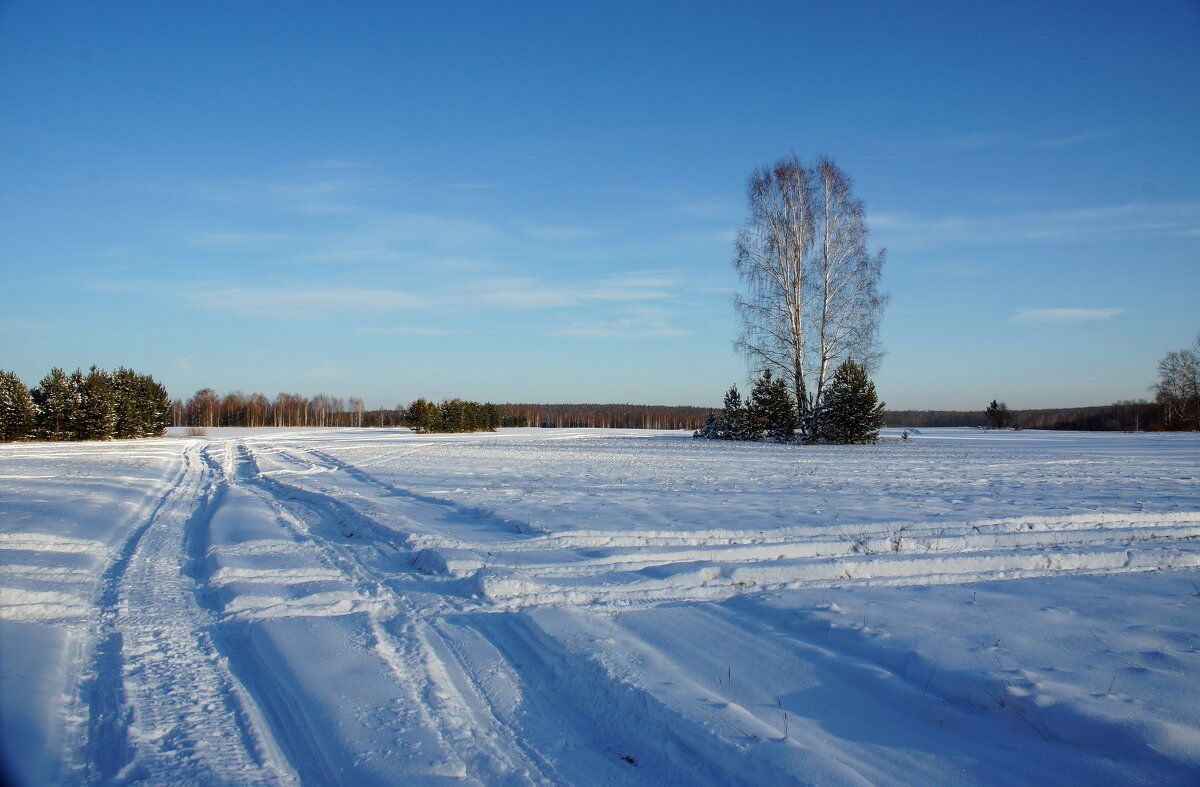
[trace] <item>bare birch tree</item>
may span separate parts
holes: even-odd
[[[1163,408],[1167,429],[1200,430],[1200,334],[1198,334],[1191,347],[1168,353],[1158,364],[1159,380],[1153,387],[1156,393],[1156,400]]]
[[[810,402],[804,372],[805,332],[812,290],[808,277],[814,240],[814,187],[810,171],[793,155],[755,172],[747,182],[749,217],[736,239],[734,266],[748,288],[748,295],[735,295],[735,304],[742,321],[742,332],[736,345],[759,371],[771,369],[790,386],[802,422],[808,417]]]
[[[878,286],[886,253],[882,248],[872,256],[867,245],[869,233],[863,202],[854,197],[852,179],[831,160],[824,157],[818,161],[815,172],[818,185],[817,223],[818,235],[815,284],[817,294],[814,298],[818,312],[815,320],[816,354],[813,365],[814,392],[813,419],[820,420],[826,387],[839,363],[852,359],[868,371],[876,365],[881,355],[877,340],[879,321],[887,298],[879,293]],[[819,431],[819,425],[812,424],[813,431]]]
[[[885,298],[877,291],[885,252],[868,253],[868,230],[863,203],[854,197],[851,178],[826,157],[810,168],[793,155],[755,172],[747,184],[749,216],[736,241],[734,265],[749,292],[734,299],[743,324],[737,344],[758,372],[769,368],[788,382],[796,404],[802,432],[815,435],[826,387],[838,363],[851,358],[869,368],[878,360],[877,330]]]

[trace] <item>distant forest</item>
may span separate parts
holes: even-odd
[[[1124,401],[1109,405],[1051,409],[1007,410],[1007,425],[1014,428],[1029,429],[1097,431],[1158,431],[1168,428],[1165,408],[1160,403],[1144,401]],[[919,410],[897,410],[885,411],[885,424],[890,427],[974,427],[987,425],[984,409],[972,411]]]
[[[272,400],[261,394],[232,393],[221,396],[205,388],[186,401],[177,399],[171,403],[171,420],[175,426],[211,427],[220,426],[259,427],[263,426],[360,427],[422,427],[421,422],[410,417],[411,406],[367,409],[360,398],[344,399],[321,394],[309,398],[298,394],[280,394]],[[702,429],[710,412],[721,413],[720,408],[623,404],[557,404],[513,403],[494,405],[501,427],[588,428],[625,428],[679,430]],[[1007,410],[1006,425],[1026,429],[1104,431],[1156,431],[1168,428],[1165,406],[1156,402],[1124,401],[1109,405],[1070,408]],[[975,427],[988,425],[983,407],[969,411],[927,410],[891,410],[884,413],[887,427]]]
[[[405,407],[367,409],[359,397],[344,399],[323,394],[311,397],[282,393],[271,399],[260,393],[247,394],[240,392],[219,395],[211,389],[203,389],[187,400],[175,399],[171,404],[172,424],[181,427],[255,427],[268,426],[291,427],[424,427],[424,419],[413,410],[424,412],[429,403],[421,399]],[[688,406],[657,406],[622,404],[511,404],[489,405],[498,411],[502,427],[539,426],[549,428],[633,428],[695,430],[702,427],[711,408]]]

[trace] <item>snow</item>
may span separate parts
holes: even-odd
[[[880,445],[822,447],[701,441],[673,431],[520,429],[473,435],[415,435],[405,430],[215,430],[200,438],[0,446],[0,750],[12,781],[23,783],[575,783],[1196,783],[1200,765],[1200,436],[929,430],[886,430]]]

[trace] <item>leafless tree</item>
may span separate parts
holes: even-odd
[[[361,428],[363,424],[363,419],[365,407],[362,398],[350,397],[348,403],[353,421],[351,425]]]
[[[850,357],[870,368],[879,358],[877,331],[885,299],[877,289],[886,252],[869,253],[867,245],[869,231],[862,201],[854,197],[851,178],[826,157],[810,168],[793,155],[755,172],[747,182],[749,217],[738,235],[733,263],[749,292],[734,299],[743,324],[737,344],[758,371],[770,369],[789,383],[803,431],[815,434],[826,386],[837,365]]]
[[[802,420],[807,417],[810,403],[804,374],[805,332],[812,292],[809,276],[814,238],[815,210],[814,183],[809,169],[793,155],[752,173],[747,185],[749,217],[736,238],[734,267],[747,286],[748,294],[735,296],[735,305],[742,320],[743,330],[736,344],[757,368],[773,370],[790,385]]]
[[[874,367],[881,355],[877,339],[880,316],[887,299],[877,291],[886,252],[882,249],[872,255],[866,246],[869,233],[863,202],[853,196],[852,179],[828,158],[821,158],[816,167],[818,190],[818,252],[816,285],[818,310],[815,327],[817,335],[817,357],[814,364],[814,409],[818,416],[826,387],[837,365],[850,357],[868,369]]]
[[[1178,351],[1169,352],[1158,364],[1159,380],[1154,387],[1157,402],[1163,407],[1167,428],[1200,430],[1200,334],[1198,334],[1191,347]]]

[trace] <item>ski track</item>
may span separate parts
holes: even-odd
[[[403,687],[416,716],[405,720],[423,730],[423,736],[436,742],[444,768],[455,775],[485,774],[488,782],[515,780],[521,782],[544,780],[537,766],[521,749],[510,730],[499,723],[466,678],[446,656],[448,652],[436,631],[423,619],[406,594],[394,592],[370,564],[380,562],[394,571],[409,572],[407,555],[378,547],[398,535],[338,499],[289,487],[274,480],[278,474],[260,473],[251,451],[243,443],[234,449],[238,485],[263,498],[291,530],[297,541],[318,553],[322,562],[337,569],[353,588],[351,597],[342,591],[340,600],[351,603],[351,607],[331,610],[330,614],[363,612],[373,641],[369,648],[388,666],[396,682]],[[361,537],[365,531],[374,537],[364,543]],[[427,778],[437,774],[413,774]],[[356,608],[354,602],[368,602]],[[303,605],[296,614],[305,614]]]
[[[741,603],[750,617],[735,624],[727,607],[687,606],[696,627],[715,641],[731,641],[751,630],[774,662],[799,671],[818,664],[832,685],[852,674],[843,696],[870,707],[857,693],[881,675],[902,677],[884,686],[902,703],[927,696],[948,702],[960,688],[925,662],[880,665],[850,642],[839,652],[803,644],[779,633],[765,601],[785,590],[853,585],[922,586],[1062,575],[1116,574],[1200,566],[1200,511],[1056,514],[956,521],[839,522],[758,530],[739,528],[612,530],[582,527],[545,531],[502,512],[403,487],[380,473],[383,457],[354,464],[335,456],[337,447],[302,434],[188,442],[169,487],[115,548],[83,537],[0,532],[0,549],[15,557],[0,567],[0,619],[90,625],[88,655],[63,720],[69,733],[62,773],[69,783],[327,784],[466,781],[486,784],[787,782],[801,772],[814,781],[842,783],[889,781],[887,764],[869,750],[847,755],[797,718],[797,741],[764,713],[682,675],[678,685],[641,680],[640,669],[669,663],[685,643],[653,628],[655,609],[708,601]],[[314,675],[336,663],[365,681],[344,689],[314,686]],[[763,740],[781,743],[767,759],[747,759],[747,748]],[[1049,729],[1014,703],[1015,714],[1045,740]],[[86,561],[105,561],[94,600],[84,595],[94,577]],[[455,443],[405,443],[406,454]],[[796,619],[815,632],[817,617],[796,612]],[[88,456],[87,451],[63,449],[52,456]],[[339,717],[332,708],[340,701],[354,707]],[[719,675],[722,656],[713,655],[709,669]],[[981,689],[1002,694],[1004,683]]]
[[[149,779],[160,782],[288,784],[295,778],[275,753],[273,744],[253,722],[246,708],[246,697],[209,635],[213,615],[197,603],[196,586],[186,572],[185,542],[204,527],[211,508],[219,503],[219,491],[197,444],[184,451],[182,467],[169,490],[121,547],[102,578],[100,631],[92,665],[82,693],[87,706],[86,742],[75,750],[77,759],[66,768],[81,782],[101,784]]]

